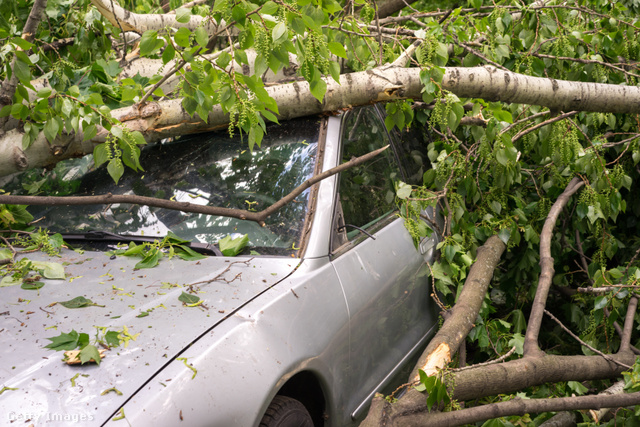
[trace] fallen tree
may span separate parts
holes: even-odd
[[[222,128],[246,134],[250,149],[261,142],[266,122],[331,112],[377,102],[387,102],[387,128],[403,128],[414,119],[425,125],[433,140],[427,149],[433,167],[424,174],[424,187],[398,192],[402,215],[417,239],[426,231],[416,226],[423,208],[438,204],[444,214],[439,262],[430,267],[435,289],[440,293],[444,324],[410,375],[406,393],[393,404],[377,396],[364,425],[452,425],[501,418],[500,425],[532,420],[523,414],[541,413],[538,422],[550,417],[546,412],[640,404],[636,392],[618,398],[595,394],[633,366],[638,279],[638,187],[640,90],[637,85],[640,52],[635,17],[619,5],[610,8],[540,2],[524,7],[519,3],[485,6],[476,0],[472,8],[433,12],[421,4],[390,17],[406,2],[294,4],[215,1],[167,13],[145,1],[135,13],[107,0],[84,1],[56,14],[58,3],[35,0],[10,19],[24,24],[1,28],[25,28],[7,39],[1,96],[0,177],[38,167],[52,168],[60,160],[92,153],[109,164],[138,169],[139,146],[171,137]],[[63,15],[72,18],[83,38],[50,51],[57,38],[76,36],[60,25]],[[626,373],[626,390],[637,391],[636,378]],[[33,203],[33,199],[1,198],[2,203]],[[618,411],[615,416],[634,421],[633,412]],[[482,399],[506,394],[502,403]],[[457,402],[477,406],[455,411]],[[414,111],[410,101],[423,101]],[[500,363],[481,364],[497,357]]]

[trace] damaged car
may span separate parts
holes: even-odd
[[[21,279],[3,265],[0,304],[0,372],[2,425],[66,425],[197,426],[345,426],[362,421],[374,393],[395,385],[437,328],[438,310],[432,300],[428,263],[432,261],[438,241],[437,232],[415,243],[399,216],[395,193],[399,182],[419,183],[429,166],[423,131],[387,132],[383,111],[374,105],[332,115],[300,118],[269,127],[261,146],[250,150],[240,137],[223,132],[185,136],[146,147],[139,158],[144,171],[127,171],[116,184],[105,167],[95,168],[90,158],[70,160],[41,176],[17,177],[2,186],[10,194],[42,193],[59,196],[124,195],[165,199],[191,207],[210,206],[253,212],[265,210],[316,175],[389,144],[390,148],[368,161],[317,182],[261,221],[117,202],[90,205],[28,206],[34,229],[40,227],[62,239],[56,247],[18,253],[12,261],[38,273]]]

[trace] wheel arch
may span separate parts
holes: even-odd
[[[320,379],[316,374],[311,371],[305,370],[297,373],[287,380],[285,384],[278,390],[277,395],[287,396],[295,399],[301,402],[308,410],[313,420],[315,427],[323,427],[327,416],[327,401],[323,387]]]

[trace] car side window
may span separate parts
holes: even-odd
[[[332,244],[332,250],[365,234],[357,229],[359,228],[366,230],[373,227],[395,209],[395,196],[394,181],[401,179],[392,148],[388,149],[374,158],[363,164],[349,169],[340,174],[338,200],[335,214],[334,231],[339,234]],[[367,107],[353,110],[343,123],[342,134],[342,163],[371,152],[390,143],[384,124],[374,109]]]

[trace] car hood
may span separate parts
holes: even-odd
[[[57,425],[69,423],[100,424],[110,418],[124,402],[192,342],[219,323],[252,298],[279,282],[295,269],[300,260],[291,258],[245,257],[211,257],[195,262],[163,258],[156,268],[133,270],[138,259],[123,257],[112,259],[103,252],[87,252],[81,254],[65,249],[59,259],[38,252],[26,255],[30,260],[62,263],[65,267],[66,280],[43,280],[46,285],[39,290],[23,290],[19,285],[0,288],[0,395],[0,413],[11,421],[26,421],[30,419],[37,425],[49,423]],[[129,339],[118,347],[107,350],[101,364],[69,365],[62,362],[63,354],[43,347],[51,342],[47,338],[74,331],[96,337],[97,327],[128,333]],[[69,300],[81,295],[98,305],[71,309],[55,303]],[[184,292],[196,295],[203,301],[201,305],[187,306],[177,298]]]

